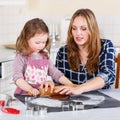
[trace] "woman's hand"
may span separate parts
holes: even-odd
[[[64,94],[69,95],[73,94],[74,95],[79,95],[83,93],[81,92],[79,87],[76,85],[72,85],[74,86],[61,86],[54,90],[55,93]]]
[[[45,91],[49,90],[48,89],[49,86],[51,89],[51,91],[49,92],[53,93],[53,90],[55,85],[53,81],[45,81],[41,83],[40,88],[40,89],[45,88]]]

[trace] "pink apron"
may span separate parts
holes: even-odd
[[[24,79],[32,86],[35,88],[39,88],[41,83],[42,82],[47,79],[48,75],[48,68],[49,62],[48,60],[44,55],[43,59],[33,59],[29,57],[28,56],[28,60],[26,70],[24,75]],[[26,94],[28,93],[24,91],[19,88],[17,88],[15,94]]]
[[[30,84],[42,84],[40,83],[44,81],[45,80],[46,80],[48,72],[48,59],[31,59],[29,56],[28,58],[28,62],[25,74],[24,75],[25,80]]]

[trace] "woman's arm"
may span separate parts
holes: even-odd
[[[115,60],[114,62],[115,56],[115,51],[112,43],[110,42],[112,41],[105,41],[107,42],[103,44],[103,46],[102,51],[104,52],[101,52],[100,58],[99,71],[96,77],[92,79],[87,81],[87,82],[82,84],[75,87],[65,86],[63,86],[57,90],[56,91],[56,92],[60,92],[62,94],[66,93],[67,94],[82,94],[82,93],[91,91],[96,90],[103,88],[109,88],[112,83],[113,85],[115,78]]]
[[[80,85],[72,86],[62,86],[55,90],[56,93],[65,94],[70,94],[79,95],[83,93],[91,91],[96,90],[103,88],[105,84],[104,80],[100,77],[95,77],[94,79],[87,81],[87,82]]]
[[[99,57],[99,71],[97,75],[97,77],[101,77],[105,82],[105,86],[102,88],[106,89],[110,88],[110,84],[111,86],[114,82],[115,80],[115,49],[112,42],[109,40],[103,40],[102,45],[102,49],[101,53]]]
[[[100,77],[96,77],[91,80],[87,81],[87,82],[77,86],[75,92],[73,88],[73,91],[71,88],[71,93],[74,94],[80,94],[91,91],[97,90],[103,88],[105,85],[105,81]]]

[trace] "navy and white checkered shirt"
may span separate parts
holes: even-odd
[[[115,49],[112,42],[109,40],[103,39],[102,42],[102,48],[101,52],[99,56],[99,69],[92,75],[88,75],[86,68],[82,66],[82,64],[79,65],[80,72],[76,72],[71,69],[70,69],[67,58],[67,54],[66,49],[67,51],[67,47],[66,45],[60,48],[57,54],[56,59],[56,64],[55,64],[58,69],[64,73],[64,75],[74,83],[76,84],[80,84],[84,83],[89,80],[97,76],[99,76],[103,78],[105,82],[104,90],[105,89],[110,88],[110,84],[111,86],[114,82],[115,78],[115,60],[114,62],[115,56]]]

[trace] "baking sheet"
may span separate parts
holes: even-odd
[[[43,97],[39,97],[41,98],[37,98],[30,101],[30,103],[39,105],[43,106],[54,107],[61,107],[62,101],[54,99],[45,98]],[[52,103],[53,103],[53,104],[52,105]]]
[[[68,99],[64,100],[54,100],[47,98],[39,98],[41,97],[36,98],[32,98],[32,100],[27,103],[31,106],[35,106],[38,105],[43,106],[47,106],[48,108],[48,112],[62,112],[62,110],[61,105],[63,101],[74,101],[78,102],[77,101],[81,102],[84,106],[84,108],[85,110],[90,109],[105,108],[109,108],[120,107],[120,101],[113,98],[102,93],[98,91],[91,91],[93,92],[86,93],[79,96],[72,96]],[[17,95],[17,99],[18,98],[24,101],[25,100],[21,99],[21,95]],[[66,109],[66,111],[71,111],[71,109]],[[22,98],[24,98],[23,95]]]

